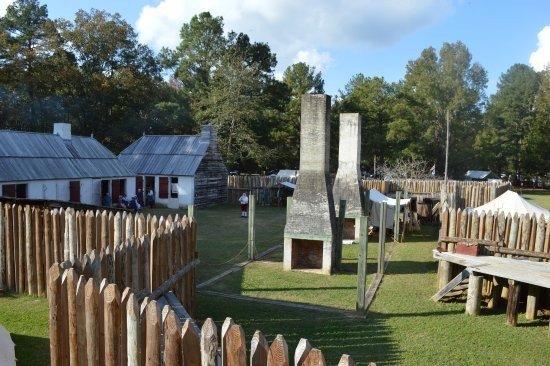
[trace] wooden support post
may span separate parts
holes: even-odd
[[[50,361],[51,365],[62,365],[63,356],[62,355],[62,339],[65,335],[62,328],[62,318],[67,315],[63,311],[61,285],[61,277],[60,268],[56,262],[49,270],[48,277],[48,284],[49,320],[50,355]]]
[[[227,351],[226,336],[227,332],[229,329],[234,323],[233,319],[230,317],[226,317],[222,325],[221,332],[221,364],[222,366],[226,366],[227,364]]]
[[[340,359],[338,366],[356,366],[356,364],[355,362],[350,355],[347,354],[343,354]],[[370,362],[369,365],[371,365]]]
[[[386,221],[387,203],[383,201],[380,205],[380,216],[379,231],[379,235],[378,262],[377,273],[382,274],[384,273],[385,249],[386,231]]]
[[[508,302],[506,312],[506,324],[512,326],[517,326],[518,308],[518,302],[520,290],[520,283],[516,281],[512,280],[508,280],[509,285],[508,296]]]
[[[77,282],[76,289],[75,297],[76,301],[77,317],[77,345],[78,361],[78,365],[87,365],[86,342],[86,317],[85,308],[86,304],[85,293],[86,280],[84,276],[80,275]]]
[[[394,242],[398,242],[399,240],[399,233],[400,227],[399,223],[400,219],[400,205],[401,191],[397,190],[399,191],[396,191],[396,202],[394,214],[394,223],[393,234]]]
[[[482,283],[483,277],[472,273],[469,278],[469,282],[468,286],[466,306],[466,314],[476,316],[480,314],[481,302],[481,295]]]
[[[439,266],[438,271],[438,287],[441,291],[445,285],[451,281],[452,277],[452,266],[451,262],[440,260],[438,266]]]
[[[187,208],[188,208],[187,213],[187,215],[189,219],[190,220],[195,218],[194,211],[194,205],[188,205]]]
[[[89,278],[85,286],[85,302],[86,334],[86,340],[87,362],[88,365],[98,365],[99,363],[100,338],[99,321],[99,294],[98,287],[93,278]]]
[[[298,343],[295,350],[294,355],[294,365],[299,366],[305,365],[304,364],[305,360],[312,349],[313,348],[308,340],[304,338],[301,338]]]
[[[539,287],[533,285],[529,285],[528,290],[527,300],[526,307],[526,313],[525,315],[527,320],[533,320],[536,318],[537,314],[537,306],[540,289]]]
[[[250,366],[267,366],[267,360],[269,349],[269,347],[266,339],[262,332],[257,329],[253,336],[251,341],[250,356]]]
[[[103,307],[104,313],[104,348],[105,352],[104,361],[106,366],[117,366],[119,359],[120,331],[120,304],[121,300],[119,291],[116,284],[111,283],[107,285],[104,291],[104,303]]]
[[[160,347],[161,325],[162,323],[160,310],[155,300],[151,300],[147,305],[146,310],[146,348],[145,353],[146,351],[145,366],[156,366],[161,364],[161,357],[160,359],[161,351]]]
[[[408,213],[407,211],[408,205],[405,205],[404,208],[402,218],[403,216],[403,228],[402,230],[400,242],[403,242],[404,240],[405,233],[407,228],[407,219]],[[408,199],[409,198],[409,194],[407,190],[405,190],[404,193],[404,199]]]
[[[135,296],[134,293],[130,293],[126,306],[126,315],[127,353],[127,362],[128,366],[139,366],[139,317],[140,319],[139,310],[139,305]]]
[[[248,225],[248,257],[251,261],[255,259],[255,208],[256,204],[254,195],[249,195],[249,202]]]
[[[270,346],[268,353],[268,359],[267,366],[289,366],[290,360],[289,362],[288,346],[284,338],[281,334],[277,334],[276,338],[274,340]]]
[[[246,351],[246,343],[244,331],[240,325],[236,324],[232,324],[227,331],[226,336],[226,345],[227,349],[226,358],[226,366],[247,366]]]
[[[200,338],[201,362],[201,366],[216,366],[216,360],[218,345],[217,328],[214,322],[211,318],[207,318],[202,327]]]
[[[201,363],[200,338],[199,333],[195,330],[195,326],[192,320],[187,319],[182,327],[181,336],[182,356],[182,360],[184,365],[200,365]]]
[[[177,366],[182,365],[181,345],[181,341],[180,328],[179,322],[173,310],[170,309],[164,321],[164,341],[163,364],[166,366]]]
[[[361,216],[359,223],[360,228],[359,247],[358,262],[357,273],[357,278],[358,282],[357,287],[357,293],[356,310],[362,312],[366,310],[365,304],[366,286],[367,267],[368,239],[368,220],[366,216]]]
[[[45,267],[44,262],[45,262],[43,227],[42,209],[35,208],[33,214],[34,231],[35,253],[35,262],[37,286],[37,295],[42,296],[46,296],[45,290],[46,286],[45,273]]]
[[[113,237],[113,241],[107,244],[111,247],[115,247],[117,246],[121,243],[122,239],[122,219],[119,211],[114,216]]]
[[[3,291],[6,287],[5,275],[6,271],[6,260],[5,249],[6,245],[5,236],[5,225],[4,212],[4,208],[2,203],[0,203],[0,291]]]
[[[346,204],[346,200],[339,200],[339,209],[337,221],[337,230],[335,243],[335,267],[338,271],[340,268],[342,258],[343,234],[345,220]]]
[[[502,279],[493,276],[492,284],[491,285],[490,290],[490,294],[491,298],[489,300],[487,304],[487,308],[490,309],[495,309],[499,306],[500,298],[501,300],[502,288]]]
[[[29,295],[37,295],[36,278],[36,267],[34,266],[35,260],[34,260],[33,235],[32,214],[30,206],[27,205],[25,208],[25,247],[26,263],[27,289]]]

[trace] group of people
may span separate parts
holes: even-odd
[[[149,190],[145,198],[147,202],[143,203],[143,191],[139,188],[136,196],[135,194],[133,197],[129,198],[125,195],[119,195],[117,202],[116,207],[121,208],[125,208],[133,210],[135,212],[139,211],[146,205],[151,208],[154,208],[155,204],[155,199],[153,190]],[[102,198],[102,206],[107,207],[112,207],[112,203],[113,204],[111,195],[107,191]]]

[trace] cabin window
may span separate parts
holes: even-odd
[[[153,176],[146,176],[145,179],[146,194],[150,192],[148,191],[152,191],[155,192],[155,177]]]
[[[125,179],[114,179],[116,180],[112,180],[111,184],[112,190],[111,189],[112,195],[113,202],[114,201],[118,201],[119,196],[124,196],[125,194]]]
[[[15,198],[16,196],[16,185],[14,184],[7,184],[2,186],[2,196],[4,197]]]
[[[140,199],[142,203],[144,199],[143,184],[143,177],[141,176],[136,176],[135,181],[135,193],[138,198],[139,201]],[[141,189],[141,193],[140,191]]]
[[[168,177],[159,177],[159,198],[163,199],[167,199],[168,197]]]
[[[70,195],[70,199],[68,199],[72,202],[76,202],[79,203],[80,201],[80,181],[70,181],[69,184]]]
[[[171,180],[171,198],[178,198],[178,178],[176,177],[172,177]]]

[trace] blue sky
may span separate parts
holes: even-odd
[[[182,23],[196,13],[207,9],[216,15],[224,16],[227,28],[248,33],[254,41],[267,41],[278,55],[279,65],[276,71],[279,75],[290,63],[301,60],[314,64],[323,71],[326,92],[334,94],[341,90],[353,75],[360,72],[369,76],[382,76],[390,81],[396,81],[403,77],[407,61],[416,58],[424,48],[431,46],[439,48],[443,42],[463,41],[470,49],[474,60],[482,64],[488,71],[489,81],[487,94],[494,93],[499,76],[514,63],[529,63],[530,55],[539,48],[537,36],[545,26],[549,26],[547,33],[538,55],[538,65],[550,62],[550,2],[546,0],[501,1],[405,0],[398,1],[382,0],[303,0],[298,2],[289,0],[256,1],[228,0],[221,1],[213,0],[202,1],[192,0],[74,1],[46,0],[52,18],[62,17],[72,19],[74,12],[80,8],[87,10],[93,7],[119,13],[137,28],[141,41],[156,49],[177,44],[177,35]]]

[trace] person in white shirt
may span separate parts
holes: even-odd
[[[240,206],[241,210],[241,217],[248,217],[248,207],[249,199],[246,193],[243,193],[239,199]]]

